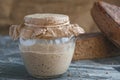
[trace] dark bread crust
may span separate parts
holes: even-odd
[[[111,40],[113,43],[119,47],[120,47],[120,26],[109,14],[105,11],[104,7],[102,7],[100,2],[101,2],[100,0],[99,2],[95,2],[93,8],[91,10],[91,14],[94,20],[98,26],[101,31],[102,32],[103,32],[106,37],[107,35],[107,38]],[[112,5],[111,6],[112,8]]]
[[[113,44],[101,33],[90,33],[88,34],[82,34],[78,36],[76,43],[75,54],[74,52],[73,60],[90,59],[100,58],[111,57],[120,55],[120,50]]]

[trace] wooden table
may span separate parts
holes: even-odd
[[[63,75],[57,78],[51,79],[38,79],[41,80],[120,80],[120,57],[115,57],[111,58],[104,59],[88,60],[79,60],[81,61],[72,62],[67,72]],[[7,36],[0,36],[0,80],[37,80],[29,75],[26,70],[20,56],[20,52],[18,48],[18,41],[13,41]]]

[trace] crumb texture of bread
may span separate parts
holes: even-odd
[[[106,38],[103,34],[99,33],[89,33],[91,34],[87,34],[79,35],[77,40],[76,42],[76,46],[74,55],[73,60],[90,59],[101,58],[103,58],[113,56],[115,56],[120,55],[120,50]]]

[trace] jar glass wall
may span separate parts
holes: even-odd
[[[73,56],[75,45],[75,37],[68,37],[70,38],[66,37],[67,38],[63,37],[65,38],[53,39],[53,40],[34,39],[22,40],[24,39],[20,38],[20,42],[19,47],[22,53],[21,54],[22,57],[25,65],[28,71],[32,76],[40,78],[43,77],[54,77],[62,74],[66,72],[69,66]]]

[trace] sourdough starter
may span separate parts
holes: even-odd
[[[23,58],[25,66],[26,66],[29,73],[36,77],[53,76],[59,75],[65,73],[69,66],[73,55],[75,46],[75,42],[74,41],[70,41],[65,43],[59,44],[55,44],[51,43],[53,44],[35,43],[33,40],[33,44],[29,45],[20,44],[19,46],[21,51],[22,51],[22,54],[21,54]]]

